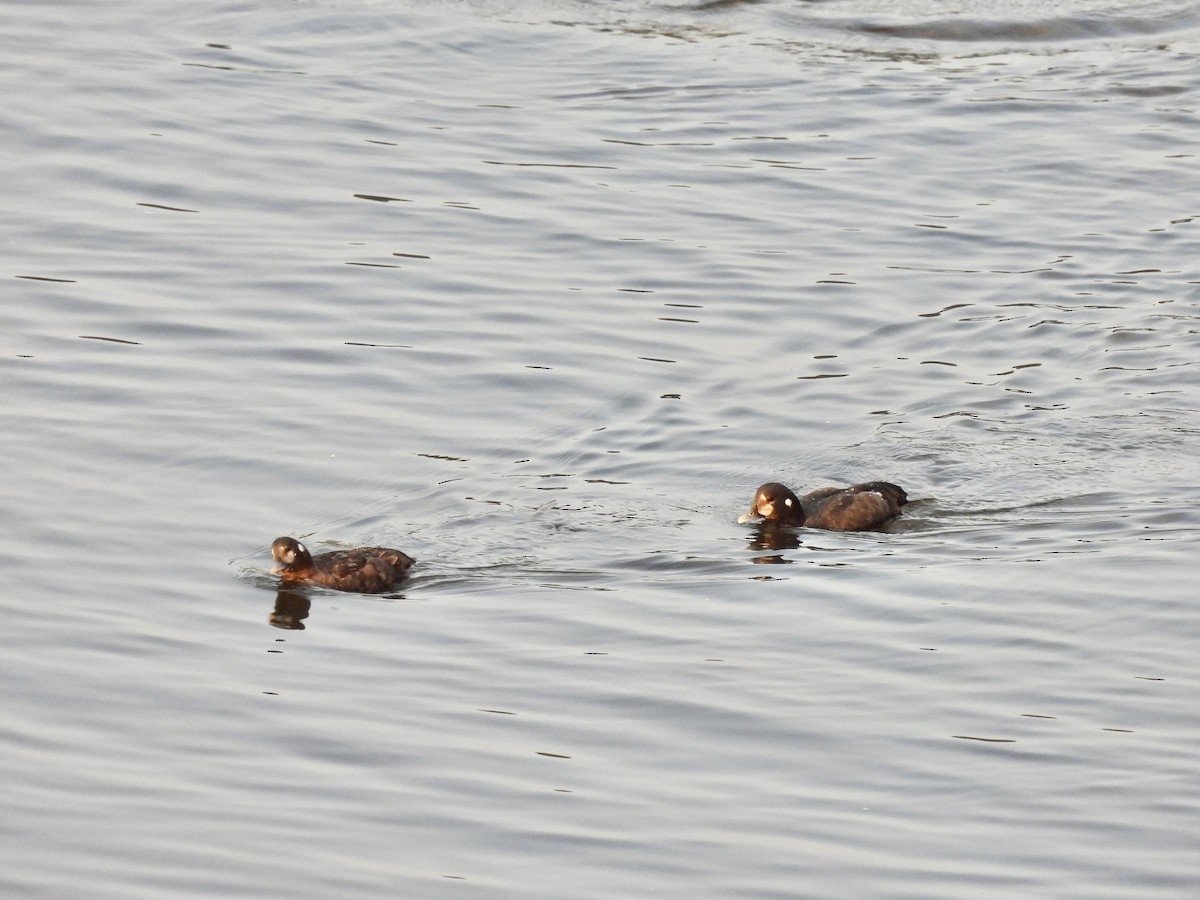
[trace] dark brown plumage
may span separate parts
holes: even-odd
[[[275,571],[279,573],[283,585],[313,584],[341,591],[365,593],[380,593],[391,589],[402,580],[415,561],[401,551],[380,547],[367,547],[323,553],[313,556],[302,543],[291,537],[280,537],[273,542],[272,555],[280,565]]]
[[[799,497],[783,484],[771,482],[760,486],[748,511],[739,518],[739,524],[757,518],[785,525],[802,526],[841,531],[862,531],[878,529],[900,513],[900,509],[907,501],[907,493],[899,486],[886,482],[874,481],[843,488],[825,487]]]

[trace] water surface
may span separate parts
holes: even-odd
[[[1,32],[6,203],[3,209],[5,486],[0,492],[6,577],[3,890],[12,896],[160,896],[817,897],[1182,897],[1199,888],[1194,588],[1200,478],[1196,377],[1197,15],[1186,3],[979,4],[558,2],[14,5]],[[897,480],[917,500],[885,534],[768,533],[734,523],[761,480],[803,488],[867,478]],[[268,572],[270,540],[287,533],[324,547],[394,543],[420,560],[396,595],[281,594]]]

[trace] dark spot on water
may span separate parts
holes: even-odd
[[[989,743],[1016,743],[1015,739],[992,738],[976,736],[956,735],[952,735],[953,738],[958,739],[975,741]]]
[[[90,335],[79,335],[80,339],[94,340],[129,345],[140,345],[140,342],[124,339],[110,337]]]
[[[175,207],[161,204],[145,202],[140,202],[136,205],[143,207],[167,211],[171,211],[193,213],[197,213],[199,210]]]
[[[600,170],[616,170],[616,166],[587,164],[535,162],[517,162],[490,160],[483,160],[484,164],[503,166],[507,166],[527,168],[554,168]]]

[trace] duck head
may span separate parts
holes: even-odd
[[[738,520],[738,524],[743,524],[753,519],[760,518],[766,521],[792,525],[803,525],[805,521],[805,514],[799,499],[791,490],[781,483],[772,482],[761,485],[757,490],[751,506]]]

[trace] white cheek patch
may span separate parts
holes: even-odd
[[[790,508],[793,504],[792,505],[792,500],[789,498],[785,498],[784,504],[785,506]]]

